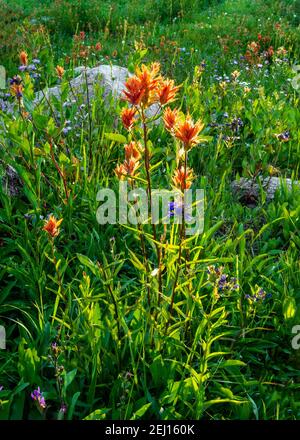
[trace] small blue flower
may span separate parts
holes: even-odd
[[[257,286],[255,293],[251,295],[247,294],[246,293],[245,297],[250,303],[254,303],[263,302],[267,299],[271,298],[273,294],[267,293],[263,289]]]
[[[185,221],[190,221],[192,220],[192,216],[190,214],[190,207],[186,205],[184,210],[183,207],[184,205],[180,202],[176,202],[172,201],[174,202],[169,202],[169,209],[168,216],[169,218],[174,217],[183,217],[183,210],[184,212],[184,217]]]

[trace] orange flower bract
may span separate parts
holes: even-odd
[[[65,72],[64,68],[61,66],[57,65],[56,70],[57,75],[61,80]]]
[[[126,88],[123,92],[125,99],[133,105],[138,106],[142,104],[145,108],[149,106],[154,103],[158,99],[157,94],[157,89],[162,78],[158,75],[160,68],[159,63],[152,63],[149,69],[146,65],[143,65],[139,68],[136,69],[136,74],[132,77],[128,78],[125,84],[125,88]]]
[[[174,175],[172,179],[175,186],[181,190],[189,189],[191,187],[193,179],[194,179],[193,170],[189,168],[186,169],[186,173],[184,166],[179,167],[176,171],[175,169]]]
[[[125,145],[124,147],[125,151],[125,160],[128,161],[131,159],[133,159],[137,161],[141,158],[141,153],[142,147],[140,143],[139,142],[137,143],[133,141],[129,142],[131,143]]]
[[[134,159],[135,158],[130,158],[129,160],[125,160],[123,164],[118,165],[115,169],[115,173],[120,180],[122,180],[127,176],[129,176],[133,177],[139,166],[139,162]]]
[[[184,144],[184,148],[187,150],[191,148],[195,145],[199,143],[200,138],[198,136],[202,130],[204,125],[199,119],[195,124],[190,115],[187,115],[184,121],[177,124],[175,128],[175,134],[176,138],[180,140]]]
[[[25,66],[28,64],[28,56],[26,52],[25,51],[21,51],[20,55],[19,53],[19,58],[22,65]]]
[[[56,218],[52,215],[51,214],[48,220],[43,228],[51,237],[56,237],[59,233],[60,232],[59,227],[61,224],[63,220],[64,219],[56,220]]]
[[[140,105],[141,102],[144,94],[144,90],[143,86],[138,78],[134,76],[129,78],[128,79],[125,84],[125,86],[127,90],[123,90],[123,92],[125,99],[133,105],[136,106]]]
[[[126,108],[122,110],[121,115],[122,122],[125,128],[130,131],[133,127],[135,121],[134,117],[136,113],[136,109],[134,108]]]
[[[168,131],[172,131],[174,128],[178,120],[178,110],[176,109],[173,110],[169,107],[167,107],[163,115],[163,122],[164,120],[165,127]]]
[[[19,100],[22,97],[23,93],[23,86],[24,85],[15,83],[11,85],[10,90],[11,95],[17,97]]]
[[[125,164],[121,164],[117,165],[115,169],[115,173],[119,180],[124,179],[125,175],[126,175],[126,171],[124,165]]]
[[[176,95],[179,89],[179,86],[175,86],[173,80],[168,79],[163,81],[159,84],[157,95],[158,93],[158,98],[161,105],[164,105],[170,103],[174,101],[176,97]]]

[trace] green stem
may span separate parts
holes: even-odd
[[[177,268],[171,296],[170,311],[169,310],[170,315],[166,325],[166,332],[167,330],[169,325],[172,317],[173,311],[174,302],[176,289],[177,287],[179,275],[182,256],[183,244],[185,237],[186,232],[185,227],[185,188],[182,188],[183,192],[182,218],[181,219],[182,222],[180,230],[180,234],[179,241],[180,239],[178,258]],[[187,152],[185,149],[184,166],[184,170],[185,180],[186,182],[187,166]]]
[[[147,297],[148,303],[149,309],[151,305],[150,290],[150,286],[149,277],[148,275],[150,271],[149,266],[148,257],[144,239],[143,231],[143,227],[138,222],[137,226],[140,233],[139,235],[140,237],[141,248],[144,262],[146,269],[146,281]],[[132,181],[131,183],[132,191],[134,188],[134,181]]]
[[[65,176],[55,158],[52,142],[50,140],[49,146],[50,144],[50,153],[52,161],[59,174],[61,178],[63,183],[66,196],[67,201],[69,198],[69,191],[67,187],[67,184]]]
[[[151,186],[150,167],[150,154],[149,149],[147,144],[148,136],[147,126],[145,114],[142,108],[141,112],[143,131],[144,145],[145,151],[144,160],[146,173],[147,183],[147,191],[150,204],[150,211],[152,228],[153,232],[153,236],[155,241],[155,246],[157,255],[158,269],[158,288],[159,292],[158,299],[158,304],[160,303],[162,295],[162,285],[161,262],[161,252],[157,242],[157,236],[156,225],[152,221],[152,196],[151,192],[152,190]]]
[[[115,317],[117,324],[118,338],[120,343],[121,339],[120,325],[119,318],[118,307],[116,299],[110,285],[106,282],[108,281],[106,275],[104,268],[102,268],[102,273],[104,278],[105,284],[106,284],[112,300],[115,312]]]
[[[86,90],[87,99],[88,113],[89,133],[88,137],[89,141],[89,167],[91,167],[92,159],[92,124],[91,115],[90,98],[88,85],[87,70],[86,65],[85,67],[84,74],[85,78]]]

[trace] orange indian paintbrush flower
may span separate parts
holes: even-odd
[[[178,110],[176,109],[173,110],[169,107],[167,107],[163,115],[163,119],[165,126],[165,127],[168,131],[172,131],[175,127],[178,120]]]
[[[48,233],[51,237],[55,237],[59,234],[60,230],[59,227],[61,224],[63,220],[64,219],[56,220],[56,218],[52,215],[51,214],[48,220],[43,228],[43,230],[47,231]]]
[[[186,173],[184,166],[181,166],[181,167],[175,170],[174,175],[172,179],[175,186],[181,190],[189,189],[191,187],[193,179],[194,179],[193,170],[189,168],[186,169]]]
[[[123,180],[126,176],[130,176],[133,177],[139,166],[139,162],[134,159],[135,158],[130,158],[129,160],[125,160],[123,164],[118,165],[115,169],[115,173],[120,180]]]
[[[114,169],[116,175],[120,180],[124,178],[126,174],[126,170],[125,169],[124,164],[118,164],[115,169],[115,171]]]
[[[125,81],[125,86],[127,90],[123,90],[124,98],[133,105],[136,106],[140,105],[141,102],[144,94],[144,90],[143,86],[140,81],[137,77],[133,76],[133,77],[128,78],[126,82]]]
[[[157,95],[157,90],[158,86],[161,81],[161,77],[157,75],[159,74],[160,67],[159,63],[152,63],[150,68],[144,65],[136,69],[136,74],[132,77],[128,78],[125,84],[125,88],[126,88],[123,92],[125,99],[133,105],[136,106],[143,104],[144,107],[147,107],[154,103],[158,98]]]
[[[28,64],[28,56],[26,52],[25,51],[21,51],[20,55],[19,53],[19,58],[22,65],[25,66]]]
[[[17,84],[15,83],[11,85],[10,90],[11,95],[16,97],[20,100],[23,94],[23,85],[21,84]]]
[[[142,64],[141,68],[137,68],[136,74],[143,87],[144,91],[142,99],[142,102],[146,108],[147,107],[154,103],[157,99],[157,90],[162,78],[158,76],[160,69],[160,64],[156,62],[151,64],[150,69],[146,66]]]
[[[153,89],[158,83],[161,79],[161,78],[162,77],[158,76],[160,69],[160,64],[157,62],[151,64],[150,68],[143,64],[142,65],[141,67],[137,67],[135,72],[136,76],[141,82],[144,88],[148,88]]]
[[[136,113],[136,109],[134,108],[124,108],[121,113],[122,122],[125,128],[129,131],[132,129],[135,121],[134,117]]]
[[[184,121],[177,124],[175,128],[175,137],[181,141],[184,145],[185,150],[189,150],[191,148],[195,145],[199,143],[200,139],[198,135],[203,130],[204,125],[199,119],[195,124],[190,115],[187,115]]]
[[[65,72],[64,68],[61,66],[57,65],[56,70],[57,75],[61,80]]]
[[[176,95],[179,89],[179,86],[175,86],[173,80],[166,79],[159,84],[157,93],[159,101],[162,106],[169,103],[173,102],[176,98]]]
[[[141,153],[142,147],[140,143],[139,142],[137,143],[133,141],[129,142],[131,143],[125,145],[124,147],[125,151],[125,160],[128,161],[133,158],[136,162],[137,161],[141,158]]]

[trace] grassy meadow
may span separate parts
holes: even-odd
[[[295,0],[54,0],[0,0],[0,64],[6,69],[6,82],[0,92],[0,324],[6,335],[6,348],[0,346],[0,420],[29,420],[173,420],[261,420],[300,419],[300,344],[291,344],[300,323],[300,180],[300,3]],[[169,224],[121,224],[117,221],[100,224],[96,216],[100,203],[96,193],[106,187],[117,192],[121,181],[135,191],[142,187],[149,198],[152,189],[175,189],[180,195],[188,188],[204,190],[204,223],[202,232],[188,235],[187,202],[168,204]],[[132,76],[125,83],[123,96],[103,98],[103,89],[97,88],[94,100],[76,95],[70,84],[77,66],[92,67],[104,64],[126,67]],[[250,191],[240,196],[232,190],[232,182],[246,177],[252,185],[258,184],[257,198]],[[272,200],[268,198],[260,179],[279,177],[281,182]],[[61,97],[47,98],[46,89],[60,85]],[[34,95],[41,90],[44,98],[37,103]],[[178,224],[174,218],[177,212],[186,220]],[[146,111],[154,104],[157,110],[152,116]],[[285,177],[294,182],[289,190]],[[129,205],[136,210],[137,198]]]

